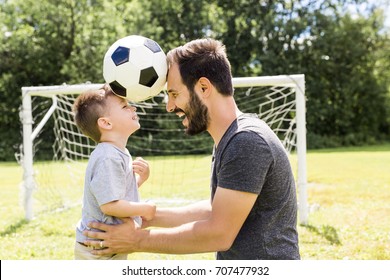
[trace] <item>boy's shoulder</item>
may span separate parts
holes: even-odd
[[[105,142],[99,142],[93,151],[90,156],[90,160],[99,158],[100,159],[120,159],[130,157],[130,155],[128,151],[125,152],[120,150],[120,149],[113,145],[109,143]]]

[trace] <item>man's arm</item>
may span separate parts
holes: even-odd
[[[91,238],[103,240],[105,249],[92,251],[98,255],[117,253],[146,252],[177,254],[195,253],[221,251],[226,250],[230,248],[257,198],[256,194],[220,188],[217,188],[212,205],[212,209],[210,215],[205,219],[184,224],[176,227],[164,229],[152,229],[148,230],[140,229],[136,229],[132,221],[127,220],[122,224],[113,226],[97,223],[90,223],[90,227],[99,229],[106,232],[98,232],[86,231],[85,234]],[[86,244],[97,246],[99,245],[99,241],[87,241]]]

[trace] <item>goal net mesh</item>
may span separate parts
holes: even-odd
[[[159,95],[145,102],[135,104],[140,120],[141,128],[130,137],[127,146],[132,156],[145,158],[150,164],[150,177],[140,189],[142,200],[150,199],[163,206],[170,205],[179,205],[209,197],[209,187],[211,156],[213,144],[211,137],[207,132],[194,136],[186,136],[181,121],[175,114],[166,113],[166,94],[162,91]],[[48,96],[36,96],[31,90],[32,100],[33,131],[55,101],[56,107],[54,113],[35,139],[33,144],[34,164],[33,170],[34,180],[34,212],[44,211],[65,208],[81,204],[85,171],[88,159],[96,144],[82,134],[73,122],[72,106],[77,94],[59,94]],[[296,86],[286,85],[235,87],[235,99],[240,110],[245,113],[255,113],[269,125],[278,136],[286,149],[290,154],[293,167],[296,167],[296,156],[291,152],[295,150],[297,141],[296,124]],[[48,141],[52,142],[50,150],[42,148],[42,143]],[[19,158],[23,158],[22,152]]]

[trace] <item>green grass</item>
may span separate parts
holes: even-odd
[[[311,210],[309,217],[309,224],[305,226],[298,226],[302,259],[312,259],[331,260],[340,259],[363,260],[390,260],[390,144],[380,146],[309,151],[307,156],[308,176],[308,198]],[[80,205],[76,203],[75,206],[53,211],[45,207],[45,196],[37,192],[36,211],[40,212],[32,222],[26,222],[19,198],[19,185],[22,174],[21,168],[15,163],[0,163],[0,213],[1,217],[0,224],[0,259],[47,259],[64,260],[73,258],[74,227],[80,216]],[[199,178],[196,184],[188,183],[185,188],[177,183],[181,180],[177,175],[178,171],[174,168],[167,169],[162,157],[151,161],[152,176],[147,184],[140,189],[143,198],[156,198],[159,205],[168,203],[158,199],[162,197],[184,202],[208,198],[208,175],[209,157],[196,157],[206,169],[197,174],[192,164],[194,157],[183,157],[177,166],[183,167],[180,172],[187,177]],[[128,259],[214,259],[214,253],[205,254],[183,255],[131,254]],[[55,178],[61,182],[66,176],[63,167],[42,163],[46,172],[55,173]],[[62,184],[60,189],[72,198],[80,196],[81,189],[70,189]],[[164,184],[162,179],[168,179]]]
[[[310,205],[317,204],[320,209],[310,214],[308,227],[300,227],[301,250],[305,259],[356,259],[361,260],[372,259],[377,260],[390,259],[390,144],[384,146],[315,151],[309,152],[308,159],[309,188],[308,192]]]

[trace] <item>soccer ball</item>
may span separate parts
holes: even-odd
[[[132,35],[120,39],[110,46],[104,57],[103,66],[103,75],[105,82],[109,84],[114,93],[133,102],[138,102],[146,100],[160,93],[166,83],[167,69],[168,71],[166,56],[160,46],[154,41],[145,37],[137,35]]]

